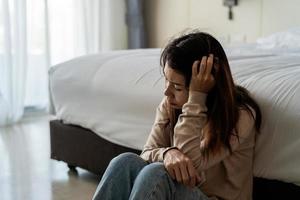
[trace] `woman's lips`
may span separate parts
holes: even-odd
[[[168,101],[169,105],[176,107],[177,107],[177,104],[173,103],[169,101],[169,103]]]
[[[169,99],[167,99],[169,105],[173,107],[177,107],[179,106],[175,103],[174,103]]]

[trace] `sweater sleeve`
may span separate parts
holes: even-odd
[[[155,120],[148,138],[141,154],[140,157],[149,162],[162,162],[163,160],[164,153],[170,149],[175,148],[177,147],[171,147],[170,134],[170,119],[167,111],[166,98],[164,98],[158,107],[156,111],[156,115]]]
[[[202,93],[198,92],[190,92],[189,98],[187,103],[183,106],[182,113],[179,118],[174,130],[174,146],[180,150],[192,160],[195,166],[199,170],[205,170],[218,163],[225,159],[230,153],[228,149],[222,146],[218,152],[219,153],[209,153],[208,159],[204,159],[201,153],[201,148],[203,148],[204,141],[201,141],[201,136],[202,130],[207,120],[207,108],[205,104],[206,100],[207,94]],[[239,135],[239,140],[236,136],[232,136],[230,140],[230,144],[233,152],[237,150],[242,148],[247,141],[253,134],[254,121],[252,117],[246,110],[242,110],[238,121],[237,128]]]

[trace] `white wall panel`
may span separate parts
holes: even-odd
[[[258,37],[265,36],[277,31],[285,30],[291,27],[300,26],[300,0],[239,0],[239,5],[233,8],[234,20],[228,20],[228,8],[223,5],[223,0],[146,0],[146,10],[147,30],[150,47],[162,47],[171,36],[187,28],[199,28],[202,30],[210,32],[224,42],[238,43],[243,42],[254,42]]]
[[[263,4],[262,5],[263,9],[262,16],[262,36],[265,36],[275,32],[287,30],[289,28],[296,27],[300,27],[300,0],[263,0]]]

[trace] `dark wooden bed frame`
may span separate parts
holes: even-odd
[[[71,170],[75,170],[76,167],[80,167],[101,176],[112,158],[124,152],[133,152],[139,154],[139,150],[129,148],[114,144],[102,138],[93,132],[87,129],[74,125],[68,125],[59,120],[52,120],[50,123],[51,158],[60,161],[66,162]],[[300,199],[300,187],[294,184],[284,182],[275,180],[270,180],[262,178],[254,177],[253,198],[254,200],[283,199]]]

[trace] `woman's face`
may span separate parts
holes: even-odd
[[[167,62],[164,68],[165,84],[165,89],[164,93],[167,98],[167,100],[171,107],[179,109],[187,102],[188,98],[188,91],[186,86],[185,85],[185,77],[181,74],[180,74],[170,67]]]

